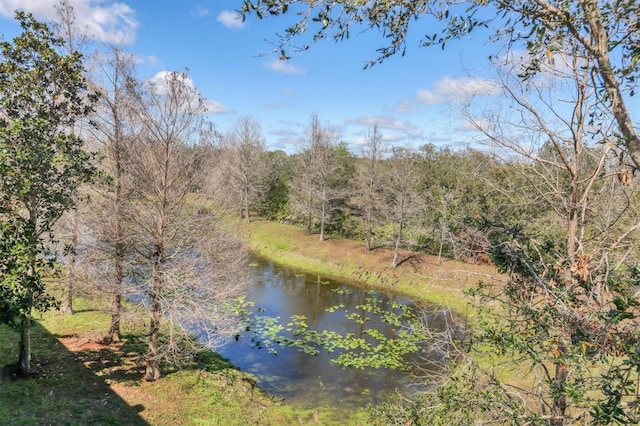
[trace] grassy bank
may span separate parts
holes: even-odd
[[[144,318],[130,311],[123,325],[123,342],[106,346],[99,342],[109,325],[109,316],[102,311],[104,300],[87,298],[76,298],[74,302],[76,311],[72,316],[51,311],[33,323],[33,366],[36,374],[28,378],[19,377],[13,367],[17,359],[19,338],[17,331],[0,324],[0,425],[43,425],[48,424],[83,425],[89,424],[110,425],[273,425],[366,425],[366,413],[347,413],[336,408],[325,407],[303,408],[273,398],[259,390],[253,377],[237,370],[226,361],[208,351],[202,352],[194,362],[177,369],[164,366],[165,375],[156,382],[142,382],[146,330],[143,326]]]
[[[407,251],[401,251],[401,264],[396,268],[392,268],[393,249],[378,247],[367,253],[363,242],[334,238],[320,242],[317,235],[305,236],[303,228],[258,219],[248,224],[248,232],[250,236],[250,247],[253,252],[275,262],[329,278],[336,278],[371,288],[389,290],[415,298],[446,306],[459,313],[465,314],[468,309],[467,301],[462,291],[480,281],[494,281],[496,275],[495,268],[487,265],[474,265]]]
[[[64,424],[71,425],[97,424],[206,425],[366,425],[367,419],[365,412],[351,413],[328,407],[305,408],[274,399],[260,391],[252,377],[236,370],[224,360],[208,352],[203,352],[196,361],[179,369],[164,367],[165,377],[155,382],[142,382],[146,330],[145,317],[130,309],[123,324],[124,339],[122,343],[105,346],[99,342],[109,325],[109,317],[105,312],[105,299],[80,296],[74,300],[76,312],[72,316],[51,311],[35,322],[33,332],[33,363],[36,373],[30,378],[19,378],[12,369],[18,355],[18,331],[0,325],[0,425]],[[439,262],[435,257],[403,252],[401,266],[391,269],[392,251],[381,247],[365,254],[363,243],[333,238],[319,243],[317,235],[306,236],[301,228],[264,221],[253,221],[247,228],[252,251],[273,261],[329,278],[337,278],[373,288],[385,289],[444,305],[463,314],[467,308],[461,290],[481,280],[487,280],[493,272],[493,268],[450,261]]]

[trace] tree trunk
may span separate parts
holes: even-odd
[[[117,291],[113,299],[113,303],[111,319],[110,328],[107,335],[104,340],[108,344],[121,341],[121,333],[120,329],[121,317],[121,296],[120,291]]]
[[[70,215],[71,225],[70,248],[67,268],[67,272],[65,280],[65,287],[60,309],[63,313],[73,314],[73,290],[75,278],[76,254],[78,239],[78,230],[75,212],[71,212]]]
[[[370,253],[371,249],[372,232],[371,228],[372,228],[371,224],[372,220],[371,219],[371,215],[370,211],[367,212],[366,227],[366,234],[365,241],[366,239],[365,251]]]
[[[598,64],[599,72],[601,77],[611,105],[611,110],[623,137],[623,142],[632,161],[635,168],[640,168],[640,139],[637,134],[622,95],[618,81],[609,56],[610,42],[609,37],[603,24],[600,16],[596,2],[594,0],[593,8],[589,22],[591,33],[597,43],[590,42],[585,40],[585,45],[591,52],[594,56]]]
[[[307,211],[306,230],[305,235],[311,235],[311,229],[312,217],[311,206],[312,202],[311,193],[308,193],[307,206]]]
[[[326,189],[323,189],[323,198],[321,212],[320,232],[319,241],[322,242],[324,241],[324,230],[325,226],[326,208]]]
[[[146,361],[145,379],[149,381],[154,381],[160,378],[159,345],[159,341],[161,314],[161,306],[160,302],[162,283],[160,273],[160,254],[157,254],[156,264],[154,268],[154,282],[151,294],[152,301],[151,306],[151,316],[150,331],[148,345],[148,351]],[[163,252],[159,248],[158,253]]]
[[[392,265],[393,268],[396,268],[398,264],[399,252],[399,248],[401,243],[403,231],[403,219],[401,219],[399,223],[399,227],[398,232],[396,238],[394,254]]]
[[[122,214],[120,213],[122,208],[119,202],[116,209],[119,216],[116,225],[116,237],[114,265],[113,284],[114,291],[111,318],[110,328],[104,341],[109,344],[115,342],[121,342],[121,327],[122,299],[122,290],[123,286],[122,281],[123,273],[122,273],[125,249],[122,242],[123,235],[121,221]]]
[[[248,188],[246,187],[245,186],[243,198],[244,196],[244,203],[243,201],[244,207],[244,214],[245,222],[248,223],[250,222],[249,209],[249,199]]]
[[[154,381],[160,378],[159,351],[160,316],[159,288],[155,288],[153,295],[153,300],[151,310],[151,317],[150,332],[148,344],[148,352],[146,360],[146,364],[145,379],[149,381]]]
[[[31,366],[31,314],[26,315],[22,315],[20,321],[20,331],[21,335],[19,359],[18,363],[21,375],[27,376],[32,373]]]
[[[566,411],[567,407],[566,394],[564,387],[566,383],[567,375],[567,366],[560,362],[556,362],[555,365],[555,375],[553,385],[554,391],[552,392],[553,396],[552,418],[550,422],[550,426],[563,426],[565,422]],[[559,348],[560,353],[566,353],[566,348],[563,347]]]

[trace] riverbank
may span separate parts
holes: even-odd
[[[325,407],[304,408],[286,403],[261,391],[252,376],[238,370],[216,354],[204,350],[193,362],[178,369],[164,366],[162,379],[152,382],[143,381],[146,326],[143,316],[131,308],[123,318],[123,342],[105,345],[100,341],[109,326],[110,317],[106,312],[106,300],[92,297],[75,297],[74,302],[75,313],[69,316],[53,310],[34,321],[32,333],[32,365],[35,373],[29,378],[18,377],[14,367],[18,352],[19,335],[17,330],[0,324],[0,425],[40,425],[51,424],[82,425],[205,425],[236,426],[259,425],[270,426],[293,425],[366,425],[366,412],[344,413],[337,408]]]
[[[74,299],[75,315],[50,312],[36,320],[33,332],[33,362],[36,375],[26,379],[17,377],[11,367],[18,352],[18,336],[16,330],[0,324],[0,415],[0,424],[22,425],[53,424],[228,425],[367,425],[366,412],[344,413],[339,408],[317,407],[306,409],[276,400],[260,391],[250,376],[238,371],[222,359],[205,351],[196,361],[179,369],[166,369],[163,377],[154,383],[141,381],[145,348],[144,337],[147,331],[143,315],[129,309],[123,321],[124,342],[107,346],[99,342],[109,326],[106,300],[88,293]],[[329,239],[319,243],[317,235],[306,236],[301,228],[256,219],[245,227],[252,252],[276,262],[330,278],[337,278],[373,288],[379,288],[438,303],[464,314],[468,308],[462,293],[464,288],[491,278],[494,268],[449,261],[440,262],[434,257],[403,251],[401,266],[391,269],[392,251],[381,247],[366,254],[363,243],[341,239]]]
[[[246,225],[251,252],[275,262],[325,277],[348,281],[357,285],[394,292],[447,307],[460,314],[465,315],[469,312],[468,302],[463,292],[480,281],[496,282],[500,278],[492,265],[476,265],[403,250],[400,257],[400,265],[396,268],[392,268],[393,250],[385,247],[377,247],[366,253],[364,242],[337,238],[330,238],[320,242],[317,235],[304,235],[304,228],[257,219]]]

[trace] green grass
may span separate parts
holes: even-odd
[[[138,413],[135,407],[131,407],[112,391],[106,383],[85,367],[50,333],[36,321],[32,330],[33,357],[31,362],[35,372],[34,377],[22,378],[16,374],[13,366],[17,359],[19,336],[17,332],[5,325],[0,325],[0,341],[3,349],[0,358],[3,373],[0,377],[0,425],[26,425],[49,424],[83,425],[90,424],[119,425],[123,424],[140,425],[148,424]]]
[[[251,377],[238,371],[215,354],[203,352],[198,360],[180,370],[164,366],[165,375],[161,380],[151,383],[141,381],[145,348],[144,314],[130,308],[123,323],[124,343],[115,347],[104,347],[96,344],[108,329],[110,317],[103,310],[109,301],[98,298],[76,298],[74,302],[75,313],[71,316],[52,311],[33,323],[33,363],[36,373],[33,377],[21,378],[14,374],[13,367],[17,359],[19,336],[15,329],[0,325],[0,425],[62,424],[71,425],[97,424],[208,425],[368,425],[367,413],[362,410],[354,412],[343,410],[339,407],[322,407],[306,408],[276,400],[258,389]],[[387,289],[436,302],[442,302],[454,310],[462,311],[466,306],[459,295],[463,284],[448,276],[437,282],[426,280],[409,267],[392,270],[373,256],[364,260],[374,262],[366,265],[361,258],[346,256],[341,245],[358,252],[362,249],[347,240],[317,243],[317,236],[306,237],[300,228],[267,222],[249,224],[251,248],[254,252],[275,262],[328,278],[337,278],[371,287]],[[65,348],[57,338],[76,343],[73,352]],[[377,271],[365,280],[359,279],[366,270]]]
[[[476,284],[480,280],[492,280],[496,269],[488,265],[471,265],[460,262],[448,260],[438,265],[435,257],[419,254],[414,254],[418,260],[414,262],[409,262],[397,268],[390,268],[390,250],[379,249],[365,254],[364,243],[336,238],[323,242],[318,242],[318,235],[305,236],[303,228],[262,220],[257,220],[248,224],[250,248],[252,252],[273,262],[327,278],[336,279],[356,285],[388,291],[444,306],[466,316],[469,311],[469,301],[463,294],[464,289]]]
[[[0,425],[39,425],[50,424],[83,425],[89,424],[112,425],[254,425],[273,426],[307,424],[338,425],[367,425],[365,411],[349,412],[336,407],[318,407],[311,409],[290,404],[273,398],[259,389],[253,377],[237,370],[226,360],[209,351],[202,351],[194,362],[179,369],[164,365],[164,377],[155,382],[142,382],[143,363],[146,346],[143,319],[134,309],[130,309],[123,324],[123,344],[109,347],[96,344],[108,327],[110,316],[96,308],[104,305],[104,300],[77,298],[74,302],[74,315],[66,315],[54,311],[46,314],[34,323],[32,336],[34,376],[27,378],[18,377],[14,370],[18,352],[19,335],[17,330],[0,324]],[[74,342],[77,346],[73,352],[66,349],[58,339]]]

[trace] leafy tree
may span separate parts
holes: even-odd
[[[422,216],[424,233],[421,237],[420,248],[437,254],[441,261],[443,256],[461,259],[470,262],[485,262],[489,260],[487,255],[488,243],[481,228],[485,221],[512,215],[509,211],[523,202],[511,200],[507,203],[501,203],[502,194],[508,187],[501,188],[505,183],[500,181],[500,189],[496,189],[496,183],[491,174],[497,167],[497,162],[487,154],[473,150],[452,151],[448,148],[437,149],[432,145],[424,145],[420,150],[422,155],[421,166],[426,205]]]
[[[292,171],[292,164],[291,158],[284,152],[280,150],[267,152],[265,155],[266,169],[269,171],[263,176],[264,180],[263,185],[266,189],[262,195],[257,201],[256,208],[260,216],[272,220],[285,220],[288,216],[289,192],[289,183],[291,179]]]
[[[32,310],[44,311],[56,305],[55,301],[46,291],[43,275],[53,264],[50,249],[54,225],[64,212],[73,207],[75,195],[80,185],[90,179],[94,171],[89,162],[91,156],[83,150],[83,140],[69,131],[77,120],[88,115],[92,111],[97,95],[88,91],[80,54],[76,52],[69,54],[59,53],[64,43],[44,24],[38,22],[30,15],[19,12],[15,15],[24,32],[11,42],[3,41],[0,45],[0,232],[2,239],[1,281],[0,289],[4,306],[4,319],[15,318],[21,330],[19,366],[23,375],[31,372],[31,345],[30,334]]]
[[[330,198],[328,201],[328,212],[326,224],[326,231],[332,233],[349,237],[353,237],[353,221],[351,217],[351,210],[348,201],[354,190],[354,182],[356,178],[356,156],[349,150],[348,145],[345,141],[340,141],[333,147],[332,154],[333,160],[335,164],[329,175],[328,185]]]

